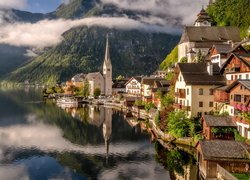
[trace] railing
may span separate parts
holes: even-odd
[[[217,178],[220,179],[224,179],[237,180],[237,178],[235,177],[229,172],[218,164],[217,165]]]

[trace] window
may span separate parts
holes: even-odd
[[[242,79],[242,77],[243,76],[239,75],[239,79]]]
[[[233,95],[231,95],[231,101],[233,99]]]
[[[241,95],[235,95],[234,97],[234,101],[237,102],[241,102]]]
[[[213,102],[209,102],[209,107],[213,107]]]
[[[203,89],[201,87],[199,90],[199,95],[203,95]]]
[[[203,102],[201,100],[199,103],[199,107],[203,107]]]
[[[214,90],[213,89],[209,89],[209,95],[213,95],[214,94]]]
[[[189,89],[187,89],[187,95],[189,95]]]
[[[187,100],[187,106],[189,106],[189,100]]]
[[[236,81],[238,77],[236,76],[238,75],[235,75],[235,79]]]
[[[233,75],[231,75],[231,80],[233,80]]]
[[[246,74],[246,79],[249,79],[249,74]]]

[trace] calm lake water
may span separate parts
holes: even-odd
[[[185,152],[175,148],[169,152],[158,144],[151,141],[151,135],[142,129],[140,125],[132,127],[124,117],[122,113],[114,110],[102,107],[87,106],[79,108],[72,108],[58,107],[52,102],[44,102],[42,99],[42,94],[38,91],[26,89],[27,90],[1,90],[0,91],[0,179],[3,180],[30,180],[64,179],[68,180],[75,179],[152,179],[175,179],[179,177],[185,179],[194,179],[197,173],[194,159]]]

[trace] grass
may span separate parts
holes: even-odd
[[[243,174],[237,173],[233,173],[233,174],[237,179],[242,180],[250,180],[250,173],[246,174],[248,173]]]

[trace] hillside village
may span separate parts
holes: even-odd
[[[64,94],[77,96],[82,93],[84,97],[89,99],[106,97],[108,103],[117,102],[127,107],[132,107],[132,111],[139,112],[140,109],[145,111],[140,111],[152,115],[156,126],[164,132],[168,131],[174,138],[193,137],[197,138],[194,145],[197,150],[197,155],[199,163],[199,167],[203,178],[213,178],[217,176],[217,164],[222,168],[230,172],[238,172],[240,173],[249,172],[250,150],[250,52],[243,46],[250,43],[247,39],[242,40],[240,37],[240,32],[238,27],[226,26],[213,26],[213,23],[207,12],[203,8],[198,14],[193,26],[187,26],[185,27],[180,41],[178,45],[178,58],[177,63],[170,65],[166,70],[158,70],[150,76],[139,75],[132,77],[119,77],[112,80],[112,58],[109,51],[113,44],[109,44],[109,39],[107,36],[105,54],[103,65],[103,72],[93,72],[86,74],[77,74],[65,83],[62,91]],[[177,129],[185,131],[179,135],[176,129],[169,129],[172,127],[170,123],[177,123],[178,120],[178,125]],[[198,123],[201,127],[200,131],[195,129],[190,136],[190,126],[197,126]],[[169,120],[178,118],[176,122]],[[135,116],[140,119],[140,113]],[[189,126],[189,130],[184,130]]]

